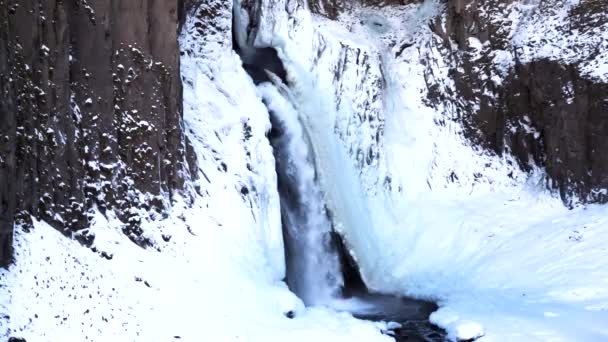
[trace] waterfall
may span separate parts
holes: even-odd
[[[290,89],[284,84],[287,74],[282,62],[274,48],[253,46],[251,34],[249,27],[250,22],[248,12],[241,10],[240,2],[235,0],[233,23],[233,45],[243,62],[243,66],[258,86],[259,95],[268,109],[273,127],[269,137],[275,156],[276,161],[286,255],[287,282],[291,290],[308,306],[319,305],[329,305],[341,296],[344,284],[340,254],[336,243],[327,203],[321,187],[313,145],[307,131],[302,123],[304,118],[298,110]]]
[[[319,305],[328,304],[340,295],[343,283],[340,259],[333,237],[332,226],[322,193],[319,187],[315,166],[314,156],[310,147],[309,140],[301,124],[298,113],[291,102],[288,89],[275,77],[276,86],[270,83],[263,83],[258,86],[258,90],[271,115],[273,130],[269,136],[275,151],[280,192],[282,217],[285,237],[287,258],[287,280],[290,287],[307,305]]]
[[[304,68],[290,57],[280,39],[271,46],[254,46],[248,13],[240,7],[239,1],[235,0],[233,23],[234,48],[243,61],[243,66],[257,86],[258,94],[269,111],[272,128],[268,135],[275,156],[285,245],[287,280],[288,287],[308,306],[325,306],[341,311],[347,311],[358,317],[376,320],[426,320],[435,307],[430,303],[368,291],[361,267],[348,245],[354,243],[361,252],[372,256],[379,255],[382,247],[369,238],[374,226],[368,202],[350,158],[342,147],[334,132],[336,118],[335,103],[331,94],[320,88],[316,79]],[[373,260],[366,265],[373,268],[379,265]],[[348,244],[342,243],[340,235]]]
[[[284,85],[279,77],[266,71],[272,83],[265,82],[258,85],[258,92],[270,114],[272,127],[269,137],[275,155],[286,251],[287,281],[290,288],[307,306],[322,305],[341,311],[347,311],[358,317],[375,320],[392,320],[397,321],[424,320],[437,308],[433,304],[410,299],[369,292],[361,279],[353,280],[351,275],[345,284],[345,270],[349,274],[346,260],[341,253],[347,253],[335,239],[338,235],[333,228],[337,217],[330,216],[329,208],[351,208],[346,213],[347,222],[368,223],[364,211],[354,212],[358,198],[340,197],[344,200],[340,204],[332,203],[325,187],[345,186],[351,179],[345,175],[341,181],[335,169],[330,183],[321,182],[319,167],[327,166],[327,162],[337,162],[329,157],[339,157],[339,155],[327,155],[328,151],[333,151],[332,146],[319,147],[319,136],[314,134],[319,122],[313,125],[308,115],[310,108],[306,108],[291,89]],[[427,327],[416,327],[424,334],[428,333]],[[349,195],[360,195],[351,186]],[[354,263],[355,273],[359,278],[357,267]]]

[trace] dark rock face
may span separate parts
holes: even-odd
[[[193,12],[201,6],[201,4],[205,2],[205,0],[177,0],[178,16],[179,32],[184,24],[187,17],[193,14]]]
[[[0,7],[0,24],[2,28],[0,31],[0,90],[2,98],[0,100],[0,211],[0,266],[8,264],[11,260],[12,256],[12,232],[16,201],[15,196],[15,179],[16,169],[15,165],[16,123],[15,117],[16,113],[12,110],[15,106],[15,90],[10,84],[7,76],[9,72],[9,68],[5,55],[8,51],[9,32],[5,28],[4,19],[8,14],[8,8],[3,3]]]
[[[534,163],[545,167],[549,178],[549,186],[559,190],[561,196],[569,205],[576,198],[586,202],[608,202],[608,194],[601,189],[608,189],[608,84],[589,81],[581,76],[574,65],[565,65],[547,60],[541,60],[525,65],[517,65],[503,91],[501,102],[504,106],[503,132],[505,141],[512,152],[523,166]]]
[[[24,338],[10,337],[8,341],[9,342],[26,342],[26,340]]]
[[[307,0],[311,12],[325,16],[332,19],[336,19],[341,13],[350,9],[353,5],[357,5],[367,7],[399,6],[423,2],[423,0],[355,0],[357,1],[349,0]]]
[[[521,62],[518,57],[519,47],[513,45],[509,38],[508,5],[514,1],[460,1],[447,2],[444,26],[437,20],[433,30],[441,38],[445,54],[454,66],[450,74],[455,83],[457,94],[463,101],[451,101],[459,106],[458,120],[463,124],[467,137],[474,143],[500,154],[507,152],[512,154],[524,170],[530,170],[535,166],[544,167],[547,173],[547,186],[558,191],[567,206],[580,202],[608,202],[608,113],[608,84],[581,76],[579,65],[586,58],[594,58],[593,53],[574,62],[544,59]],[[570,10],[568,25],[563,32],[565,38],[575,30],[580,33],[592,27],[598,28],[607,27],[608,13],[599,9],[601,1],[587,0]],[[497,74],[496,66],[492,59],[498,50],[508,53],[514,57],[514,62],[503,81],[498,83],[492,81],[492,77]],[[431,102],[446,101],[445,93],[430,91]],[[470,37],[486,44],[480,52],[470,45]],[[543,11],[551,11],[553,5],[547,4],[546,8],[540,7],[538,20],[542,20]],[[450,42],[456,43],[457,50],[450,48]]]
[[[122,0],[72,1],[13,0],[0,3],[0,126],[0,265],[6,265],[9,260],[13,222],[33,215],[50,223],[67,235],[72,235],[87,243],[92,242],[84,230],[90,224],[89,212],[94,206],[102,210],[115,209],[125,224],[124,231],[135,241],[145,246],[138,223],[140,219],[129,214],[131,208],[163,210],[175,192],[184,188],[194,162],[193,155],[182,129],[182,93],[179,69],[179,50],[177,42],[178,1],[126,1]]]

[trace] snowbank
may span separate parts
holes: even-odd
[[[162,232],[170,241],[156,244],[161,251],[140,249],[117,229],[118,222],[97,213],[93,229],[99,254],[65,237],[44,222],[36,222],[31,233],[19,232],[16,237],[17,262],[9,272],[0,270],[0,313],[11,317],[2,321],[0,337],[18,336],[30,341],[198,341],[310,341],[351,341],[354,335],[370,341],[388,341],[373,324],[357,320],[346,314],[340,314],[324,309],[304,310],[301,302],[286,288],[285,284],[273,276],[260,241],[265,239],[252,233],[251,216],[244,213],[247,208],[235,206],[232,213],[223,215],[220,225],[202,200],[198,199],[194,208],[181,208],[178,204],[169,219],[151,224],[145,228]],[[284,314],[293,311],[297,317],[289,319]],[[100,255],[103,250],[110,260]]]

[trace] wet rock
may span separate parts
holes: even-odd
[[[26,339],[22,338],[14,337],[10,337],[8,340],[8,342],[27,342]]]
[[[401,327],[394,330],[394,334],[393,336],[397,342],[441,342],[448,341],[446,331],[433,325],[427,321],[419,321],[412,320],[403,323]]]

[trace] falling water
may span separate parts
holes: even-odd
[[[326,205],[328,199],[321,190],[312,141],[294,104],[295,100],[289,88],[284,85],[279,78],[270,73],[269,78],[273,83],[263,83],[258,86],[258,92],[270,112],[272,127],[269,138],[274,149],[276,159],[286,253],[287,269],[287,282],[292,291],[308,305],[325,305],[341,311],[348,311],[358,317],[376,320],[382,319],[399,321],[418,320],[425,320],[435,308],[432,304],[405,298],[369,292],[360,278],[353,281],[353,270],[347,272],[349,283],[345,283],[345,267],[349,264],[341,254],[340,243],[334,240],[335,235]],[[356,269],[358,265],[350,265]],[[354,270],[357,276],[359,270]]]
[[[269,138],[275,153],[286,256],[287,282],[291,290],[308,306],[327,306],[340,311],[348,311],[357,317],[374,320],[389,320],[407,323],[412,329],[405,327],[399,331],[395,330],[396,336],[409,340],[436,341],[437,332],[428,321],[429,314],[437,308],[435,304],[391,295],[369,292],[356,261],[336,232],[348,232],[350,240],[356,241],[361,252],[376,256],[382,247],[367,237],[373,221],[364,199],[357,176],[349,166],[351,161],[337,143],[333,130],[335,115],[332,98],[318,89],[315,80],[282,50],[276,47],[254,47],[249,39],[248,18],[235,0],[235,12],[233,29],[235,50],[243,60],[243,66],[257,86],[259,95],[269,111],[272,127]],[[285,86],[289,75],[289,87]]]
[[[277,82],[277,86],[267,83],[259,85],[258,90],[271,115],[273,127],[270,138],[275,151],[281,199],[282,215],[287,251],[287,278],[289,286],[307,305],[317,305],[328,304],[340,295],[343,283],[340,259],[333,240],[332,227],[317,180],[314,164],[314,156],[309,147],[308,139],[298,117],[298,113],[289,100],[288,89]]]

